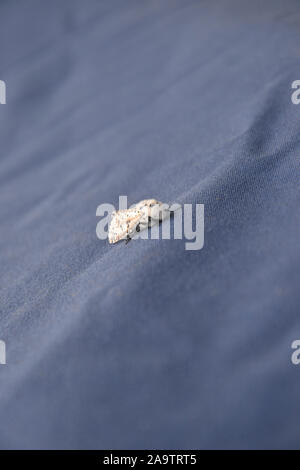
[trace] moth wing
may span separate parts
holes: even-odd
[[[111,222],[110,222],[108,238],[109,238],[109,243],[115,243],[123,239],[125,239],[133,233],[134,233],[137,225],[141,219],[143,215],[143,213],[135,208],[129,209],[116,211],[111,214]]]
[[[128,219],[128,235],[131,235],[135,233],[137,225],[143,221],[144,217],[144,215],[142,211],[138,211],[138,213],[135,209]]]

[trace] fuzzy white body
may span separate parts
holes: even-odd
[[[148,200],[143,200],[128,209],[115,211],[111,214],[111,220],[108,235],[109,243],[115,243],[121,240],[130,239],[138,232],[159,223],[161,221],[170,215],[170,212],[166,205],[154,199],[146,199]]]

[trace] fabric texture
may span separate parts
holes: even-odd
[[[1,165],[0,169],[1,283],[0,339],[6,342],[8,364],[0,366],[0,448],[132,449],[299,448],[299,411],[300,367],[291,363],[291,342],[300,338],[299,178],[300,108],[291,102],[291,83],[300,78],[300,3],[288,0],[242,1],[151,0],[78,1],[4,0],[0,2],[0,79],[7,83],[7,103],[0,106]],[[119,195],[127,195],[130,205],[148,197],[167,202],[205,204],[205,244],[201,251],[185,251],[185,240],[143,240],[112,246],[96,237],[96,207],[102,203],[118,204]]]

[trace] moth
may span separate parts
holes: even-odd
[[[166,209],[166,205],[155,199],[147,199],[139,202],[128,209],[116,211],[112,212],[108,235],[109,243],[113,244],[121,240],[126,240],[126,244],[140,231],[159,223],[164,219],[170,215],[171,211]]]

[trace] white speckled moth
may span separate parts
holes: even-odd
[[[112,244],[125,239],[127,243],[138,232],[159,223],[161,221],[170,215],[170,210],[166,209],[166,205],[154,199],[147,199],[141,201],[128,209],[115,211],[111,214],[111,219],[108,236],[109,242]]]

